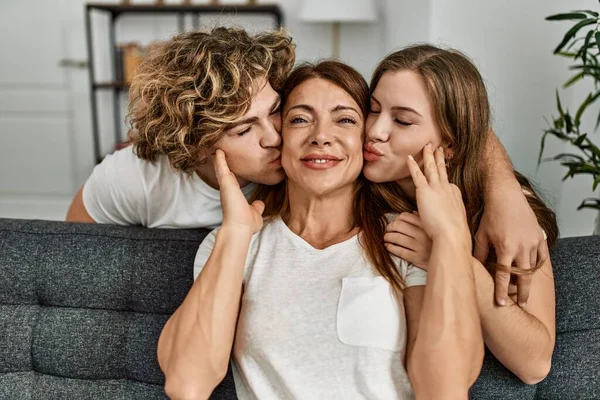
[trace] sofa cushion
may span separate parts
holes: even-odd
[[[194,230],[154,230],[144,228],[42,221],[0,220],[0,399],[56,399],[61,398],[84,399],[142,399],[165,398],[163,387],[164,379],[156,361],[156,346],[162,327],[182,301],[192,283],[192,269],[196,250],[208,231]],[[212,397],[219,399],[236,398],[230,374]]]
[[[208,231],[201,230],[165,230],[90,224],[0,219],[0,399],[164,399],[164,378],[156,362],[156,344],[164,323],[183,300],[192,283],[193,262],[198,246]],[[488,353],[480,377],[470,392],[471,399],[600,399],[600,236],[561,239],[552,253],[557,291],[557,340],[552,369],[547,379],[536,386],[529,386],[522,383]],[[230,372],[213,394],[212,399],[235,399],[235,386]]]

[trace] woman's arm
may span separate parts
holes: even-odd
[[[544,379],[549,372],[555,343],[555,292],[553,275],[550,259],[546,259],[541,269],[533,274],[529,299],[526,305],[521,309],[509,296],[507,306],[498,307],[494,300],[494,279],[482,264],[474,260],[474,268],[477,287],[477,295],[485,342],[496,358],[523,381],[528,384],[534,384]]]
[[[181,305],[167,322],[160,336],[158,344],[158,362],[165,376],[165,392],[171,399],[195,399],[208,398],[227,372],[234,336],[242,290],[242,285],[245,262],[252,232],[223,226],[218,231],[214,248],[206,264]]]
[[[246,257],[252,235],[261,229],[263,224],[261,215],[264,209],[263,202],[255,202],[249,205],[241,190],[235,176],[229,171],[223,151],[217,150],[214,160],[216,174],[219,182],[223,212],[223,224],[217,234],[212,251],[205,265],[182,304],[166,323],[159,339],[157,353],[159,364],[165,376],[165,390],[167,395],[174,400],[183,399],[199,399],[208,398],[214,389],[225,376],[229,362],[239,310]]]
[[[477,300],[485,342],[497,359],[501,362],[525,383],[537,383],[548,374],[555,342],[555,293],[551,262],[547,259],[540,270],[535,272],[532,278],[529,301],[523,307],[519,307],[513,299],[509,297],[507,306],[499,307],[494,299],[495,287],[494,279],[483,265],[473,258],[473,269],[475,276]],[[402,215],[389,225],[385,238],[388,250],[393,254],[427,270],[430,260],[431,241],[427,236],[418,217],[411,214]],[[428,242],[415,247],[414,241]]]
[[[472,268],[471,241],[461,194],[457,187],[448,182],[443,152],[439,149],[432,154],[431,144],[424,149],[424,176],[414,159],[409,157],[409,167],[416,187],[417,203],[424,229],[432,241],[432,250],[428,269],[427,284],[423,290],[422,299],[409,288],[405,294],[408,326],[407,371],[417,399],[467,399],[468,390],[479,374],[483,358],[483,341],[476,297],[474,272]]]
[[[480,322],[476,305],[474,279],[469,253],[460,250],[460,246],[450,242],[443,242],[437,245],[434,243],[425,287],[408,288],[405,293],[408,328],[407,370],[417,399],[467,399],[468,391],[479,375],[483,358],[483,342]]]

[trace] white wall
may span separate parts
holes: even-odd
[[[551,14],[579,8],[598,9],[597,1],[588,0],[530,0],[526,2],[479,0],[375,0],[379,6],[379,22],[372,24],[342,24],[341,58],[359,70],[368,80],[377,62],[388,53],[410,43],[429,41],[458,48],[471,56],[479,67],[488,87],[494,118],[493,125],[518,170],[537,181],[546,197],[557,210],[562,236],[583,235],[592,233],[596,212],[575,210],[584,197],[591,196],[591,182],[587,177],[560,182],[565,169],[554,163],[547,163],[538,168],[536,163],[542,130],[545,126],[543,116],[550,116],[555,111],[554,92],[568,77],[567,62],[551,54],[570,23],[551,23],[543,20]],[[89,103],[85,72],[71,70],[72,95],[69,101],[79,106],[73,125],[75,164],[73,192],[81,185],[93,167],[89,118]],[[297,41],[297,61],[313,61],[331,56],[331,25],[304,23],[298,19],[300,0],[280,0],[287,27]],[[137,40],[143,43],[166,38],[177,31],[177,21],[171,17],[137,17],[128,16],[119,20],[117,27],[117,41]],[[81,31],[81,35],[63,35],[66,53],[55,57],[86,58],[83,16],[83,0],[60,0],[72,5],[72,12],[63,19],[70,27],[63,32]],[[97,69],[99,79],[108,77],[106,18],[97,15],[94,19]],[[105,151],[110,151],[113,134],[112,108],[109,94],[99,95],[100,123]],[[246,19],[230,15],[221,15],[215,19],[202,19],[202,25],[209,26],[219,23],[240,25],[255,31],[270,27],[269,21],[261,18]],[[564,102],[574,108],[585,95],[585,88],[563,94]],[[569,149],[550,139],[545,154],[549,156]],[[15,27],[5,27],[4,31],[17,30],[20,19],[14,18]],[[48,217],[47,213],[40,212],[39,208],[32,217]],[[121,103],[123,117],[126,111],[126,97]],[[0,75],[7,76],[5,65],[0,67]],[[2,41],[13,40],[7,35],[3,35]],[[224,4],[242,0],[222,0]],[[203,4],[209,0],[197,0]],[[8,172],[0,171],[0,177]],[[19,40],[28,40],[23,35]]]
[[[530,0],[526,2],[508,1],[453,0],[433,0],[430,39],[436,43],[459,48],[474,59],[486,81],[493,110],[494,128],[518,170],[535,180],[557,212],[562,236],[586,235],[592,233],[597,212],[589,210],[575,211],[583,198],[592,196],[590,177],[581,177],[561,183],[561,178],[567,170],[556,163],[543,163],[538,169],[537,158],[540,147],[541,131],[547,126],[543,118],[556,114],[555,89],[569,78],[568,61],[551,54],[570,25],[570,22],[548,22],[543,19],[552,14],[577,9],[598,9],[598,2],[590,0],[570,0],[567,7],[566,2],[558,0]],[[562,94],[564,105],[573,109],[588,95],[583,89]],[[572,150],[554,140],[548,140],[545,157]]]

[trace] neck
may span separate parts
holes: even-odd
[[[416,199],[416,188],[413,181],[411,176],[409,176],[409,177],[401,179],[395,182],[401,187],[401,188],[405,195],[413,201]]]
[[[355,186],[349,186],[338,191],[321,196],[315,196],[304,191],[288,182],[288,194],[290,211],[289,215],[284,217],[284,222],[292,231],[316,248],[322,249],[348,239],[357,234],[358,229],[353,226],[352,215]]]

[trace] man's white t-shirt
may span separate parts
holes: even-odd
[[[129,146],[107,156],[94,170],[84,185],[83,192],[83,203],[88,214],[98,223],[125,225],[141,225],[152,228],[215,228],[222,223],[222,213],[220,201],[220,192],[206,184],[196,173],[186,174],[173,170],[166,155],[162,155],[154,162],[141,159],[134,154],[133,147]],[[250,184],[241,189],[248,199],[256,184]]]
[[[406,340],[406,321],[403,302],[393,295],[390,284],[365,260],[366,256],[356,236],[322,250],[315,248],[291,231],[281,219],[275,219],[252,237],[245,267],[242,301],[233,350],[233,373],[238,396],[241,400],[255,399],[410,399],[413,395],[404,364]],[[425,285],[426,272],[397,258],[393,258],[405,279],[406,287]],[[199,248],[194,264],[194,280],[198,277],[214,246],[216,230],[209,234]]]

